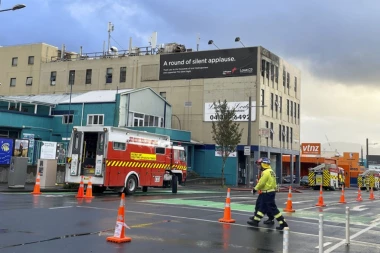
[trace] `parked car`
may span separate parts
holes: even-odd
[[[290,175],[286,175],[288,176],[284,176],[282,181],[283,181],[284,184],[290,184],[291,182]],[[296,180],[296,176],[294,175],[293,175],[293,182],[294,184]]]
[[[309,184],[309,180],[308,176],[303,176],[300,181],[300,186],[308,186]]]

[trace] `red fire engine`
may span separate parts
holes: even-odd
[[[124,192],[127,194],[133,194],[138,187],[142,187],[143,192],[147,191],[149,187],[171,187],[173,193],[177,193],[177,184],[185,182],[187,173],[186,158],[185,151],[183,146],[173,146],[169,136],[156,134],[133,130],[126,128],[85,126],[86,127],[74,127],[72,131],[67,156],[65,179],[66,184],[70,183],[79,184],[82,174],[84,177],[84,182],[86,185],[90,176],[94,192],[103,192],[107,187],[117,192]]]

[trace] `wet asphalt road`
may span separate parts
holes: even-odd
[[[219,223],[217,219],[222,218],[226,192],[218,190],[197,190],[182,187],[176,196],[165,190],[149,189],[149,193],[140,193],[126,198],[126,223],[131,229],[126,230],[127,236],[132,237],[132,242],[124,244],[117,244],[106,242],[106,237],[113,234],[120,198],[117,194],[104,194],[89,201],[79,201],[74,197],[75,193],[44,193],[40,196],[33,196],[28,193],[0,193],[0,252],[156,252],[283,252],[283,232],[276,231],[273,226],[260,225],[260,228],[252,228],[245,223],[251,214],[256,196],[252,197],[249,192],[231,192],[232,218],[237,221],[231,225]],[[289,253],[298,252],[318,252],[318,215],[322,213],[324,217],[324,252],[380,252],[380,192],[375,192],[376,200],[372,201],[368,200],[369,194],[362,191],[364,202],[356,202],[356,192],[350,189],[345,192],[347,204],[338,204],[340,192],[324,192],[324,200],[327,206],[323,208],[316,208],[319,191],[306,190],[301,193],[293,193],[293,207],[296,213],[283,213],[290,226]],[[345,236],[345,206],[351,208],[351,244],[347,247],[344,242]],[[287,193],[277,193],[277,204],[281,210],[285,207]]]

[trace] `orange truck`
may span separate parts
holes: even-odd
[[[79,184],[83,175],[85,185],[91,177],[94,192],[102,192],[107,188],[116,192],[124,192],[127,194],[133,194],[139,186],[143,192],[147,191],[149,187],[171,187],[173,193],[177,193],[177,185],[185,182],[187,174],[187,167],[185,150],[183,146],[174,146],[169,136],[133,130],[125,128],[88,126],[79,126],[73,128],[67,154],[65,180],[66,184]]]

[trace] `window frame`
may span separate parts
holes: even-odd
[[[70,70],[69,73],[68,85],[74,85],[75,83],[75,70]],[[72,74],[73,72],[73,76]]]
[[[126,151],[127,149],[127,144],[124,142],[119,142],[113,141],[112,148],[113,146],[113,150],[120,151]],[[116,147],[115,149],[115,144],[120,144],[125,146],[122,147],[124,147],[123,149]]]
[[[33,77],[27,77],[26,80],[26,84],[25,82],[26,86],[32,86],[33,82]],[[28,84],[28,80],[31,80],[30,84]]]
[[[120,67],[120,75],[119,82],[121,83],[125,83],[126,81],[126,79],[127,67]],[[122,71],[122,69],[125,69],[125,71]]]
[[[16,87],[16,85],[17,79],[15,78],[10,78],[10,87]],[[14,80],[14,85],[12,85],[13,82],[12,81]]]
[[[28,56],[28,65],[34,65],[34,56]]]
[[[165,155],[166,153],[166,149],[163,147],[155,147],[155,153],[159,155]],[[158,150],[163,150],[163,154],[162,152],[158,152]]]
[[[106,68],[106,84],[111,84],[113,80],[112,81],[113,77],[113,69],[111,66],[110,68]]]
[[[18,66],[18,57],[12,57],[12,59],[11,66],[14,67]]]
[[[50,86],[55,86],[56,84],[57,75],[57,71],[51,71],[50,78]],[[54,83],[55,84],[52,83],[53,81]],[[54,76],[53,74],[54,72]],[[53,79],[54,77],[54,81]]]
[[[104,126],[104,121],[105,117],[104,116],[106,115],[102,114],[87,114],[87,124],[85,125],[90,126]],[[97,121],[98,123],[96,124],[93,123],[96,115],[97,119]],[[102,117],[102,124],[99,124],[99,122],[100,117]],[[91,123],[89,123],[90,121],[90,117],[92,117]]]
[[[68,125],[67,124],[73,124],[74,119],[74,115],[72,114],[66,114],[62,115],[62,124]],[[68,120],[67,119],[68,123],[66,123],[66,119],[65,121],[66,117]],[[70,117],[71,119],[71,123],[70,122]]]
[[[92,84],[92,69],[86,69],[85,83],[86,85],[88,84]]]

